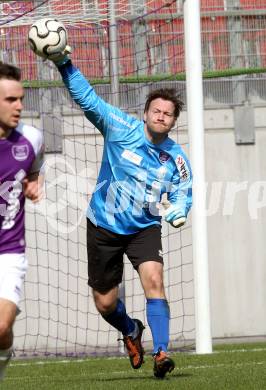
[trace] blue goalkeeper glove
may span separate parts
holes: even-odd
[[[176,206],[178,205],[171,204],[167,209],[164,216],[165,220],[166,221],[172,225],[172,226],[177,228],[182,226],[185,224],[186,220],[186,216],[184,215],[184,211],[180,210],[180,207]]]

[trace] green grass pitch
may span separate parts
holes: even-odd
[[[69,359],[13,360],[7,369],[5,381],[0,384],[0,390],[96,390],[143,390],[171,389],[180,390],[221,390],[225,389],[232,390],[262,390],[266,389],[266,343],[225,345],[216,346],[213,353],[208,355],[200,355],[185,353],[170,354],[176,363],[176,368],[165,380],[160,380],[153,377],[152,366],[152,358],[150,354],[145,355],[145,362],[139,370],[133,370],[130,366],[128,358],[93,358],[81,359],[75,358]]]

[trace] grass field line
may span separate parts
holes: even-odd
[[[210,364],[206,365],[196,366],[191,365],[183,367],[177,367],[177,369],[182,370],[192,369],[197,370],[203,369],[220,368],[230,367],[233,366],[234,368],[237,367],[241,367],[259,365],[266,365],[266,361],[262,361],[258,362],[251,362],[237,363],[233,362],[230,364],[231,363]]]
[[[235,362],[231,364],[230,363],[226,364],[225,363],[219,364],[211,364],[196,366],[191,365],[185,366],[177,366],[177,369],[182,370],[193,369],[197,370],[202,369],[216,368],[233,366],[236,367],[242,367],[250,365],[266,365],[266,361],[261,361],[257,362],[251,362],[235,363]],[[9,367],[11,367],[32,366],[37,365],[59,364],[82,363],[88,362],[88,359],[77,359],[73,360],[61,360],[45,361],[31,362],[15,363],[11,363],[10,362]],[[119,373],[123,373],[121,372],[116,372]]]
[[[219,364],[195,366],[191,365],[183,367],[176,367],[176,371],[195,370],[216,369],[230,367],[237,368],[241,368],[249,366],[253,366],[264,365],[266,362],[262,361],[263,362],[251,362],[241,363],[223,364]],[[132,369],[130,367],[126,370],[120,371],[112,371],[112,376],[121,376],[119,377],[127,376],[132,373]],[[106,372],[97,372],[97,375],[90,374],[90,379],[93,379],[106,376]],[[82,372],[84,373],[74,374],[72,372],[71,377],[72,379],[78,376],[78,378],[87,376],[87,372]],[[145,376],[148,374],[144,370],[140,369],[137,373],[141,376]],[[49,374],[45,375],[38,375],[38,379],[45,379],[50,378]],[[30,381],[34,381],[34,377],[25,375],[22,377]],[[7,377],[6,380],[10,378],[11,382],[17,379],[21,379],[21,376],[16,377],[12,376],[13,377]]]
[[[265,352],[266,350],[266,348],[260,348],[246,349],[242,348],[244,349],[239,349],[225,350],[213,351],[213,354],[231,353],[240,353],[255,352],[253,353],[260,352]]]
[[[9,366],[26,366],[35,365],[56,364],[60,364],[79,363],[83,363],[89,361],[89,360],[102,359],[101,357],[87,357],[85,358],[80,359],[75,358],[63,359],[56,359],[56,358],[52,360],[48,358],[47,360],[38,361],[34,361],[34,359],[30,360],[26,362],[22,362],[20,363],[18,359],[15,363],[10,363]],[[231,353],[235,353],[240,352],[240,353],[255,352],[253,353],[260,352],[265,352],[266,348],[260,348],[246,349],[245,348],[241,349],[224,350],[218,351],[213,351],[213,354]],[[123,359],[126,357],[126,353],[125,356],[119,357],[107,357],[106,359],[110,360]],[[195,354],[196,356],[196,353],[192,353]]]

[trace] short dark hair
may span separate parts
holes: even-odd
[[[176,89],[172,88],[161,88],[152,91],[148,94],[144,109],[144,112],[147,112],[152,101],[158,98],[165,100],[171,101],[174,105],[175,109],[174,110],[174,114],[175,118],[179,118],[178,117],[183,108],[184,104],[184,102],[180,99],[180,95],[177,95]]]
[[[0,79],[8,79],[12,80],[21,81],[21,70],[18,68],[14,66],[0,61]]]

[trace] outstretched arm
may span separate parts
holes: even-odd
[[[69,58],[68,61],[62,64],[57,65],[63,81],[70,94],[73,99],[80,107],[83,111],[88,120],[104,135],[110,119],[108,115],[110,111],[116,109],[110,105],[97,95],[95,91],[87,80],[77,67],[73,65]]]
[[[71,48],[65,40],[65,45],[60,52],[57,51],[52,54],[53,50],[45,50],[45,55],[43,55],[43,50],[38,51],[34,45],[30,45],[31,49],[38,55],[53,62],[57,67],[62,77],[64,83],[74,101],[80,106],[88,120],[106,137],[108,134],[109,130],[120,128],[131,129],[136,125],[132,125],[133,120],[118,108],[111,105],[98,96],[88,81],[76,66],[74,66],[71,61],[69,55],[71,52]],[[50,42],[46,40],[48,47]],[[55,19],[54,23],[58,23]],[[62,27],[62,23],[58,24]],[[43,24],[40,19],[40,24]]]

